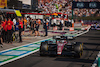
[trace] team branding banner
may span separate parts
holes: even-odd
[[[0,0],[0,8],[2,8],[7,7],[7,0]]]
[[[100,2],[77,2],[73,1],[73,3],[71,4],[73,4],[72,8],[74,9],[75,8],[84,9],[82,8],[91,9],[100,9]]]

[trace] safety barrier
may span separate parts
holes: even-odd
[[[100,51],[97,56],[95,61],[94,62],[91,67],[100,67]]]
[[[98,59],[98,67],[100,67],[100,56]]]

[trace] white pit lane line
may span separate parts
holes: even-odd
[[[89,31],[91,27],[90,27],[87,29],[88,30],[77,35],[75,36],[77,37],[88,32],[89,32]]]
[[[0,63],[0,67],[1,66],[8,63],[19,59],[29,55],[38,51],[40,50],[38,49],[29,53],[18,57],[10,60],[6,61],[2,63]]]
[[[26,54],[13,59],[0,63],[0,67],[1,66],[5,64],[19,59],[29,55],[38,51],[40,50],[38,49],[36,50]],[[32,44],[32,43],[28,43],[30,44],[27,44],[20,46],[12,48],[6,50],[0,51],[1,52],[2,52],[14,49],[15,48],[21,47],[27,45]],[[53,37],[51,37],[49,38],[38,41],[34,42],[33,43],[36,43],[44,40],[48,40],[49,39]],[[76,35],[79,36],[81,35],[85,33],[83,33]],[[86,32],[90,31],[89,30],[85,32],[86,34]]]
[[[13,59],[0,63],[0,67],[1,66],[5,64],[19,59],[29,55],[38,51],[40,50],[38,49],[36,50],[26,54]],[[32,44],[32,43],[28,43],[30,44],[27,44],[20,46],[12,48],[6,50],[0,51],[0,53],[3,52],[14,49],[15,48],[21,47],[27,45]],[[45,40],[50,39],[51,38],[46,38],[48,39],[45,39],[34,42],[33,43],[35,43]]]

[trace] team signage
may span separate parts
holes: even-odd
[[[19,10],[15,10],[16,15],[20,17],[22,16]]]
[[[0,8],[2,8],[7,7],[7,0],[0,0]]]
[[[73,8],[74,9],[75,8],[79,8],[79,9],[83,8],[92,9],[100,9],[100,2],[77,2],[73,1],[72,9]]]

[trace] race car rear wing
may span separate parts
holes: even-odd
[[[65,36],[53,36],[53,39],[60,40],[67,40],[67,37]]]
[[[56,36],[53,36],[53,39],[58,40],[73,40],[74,38],[75,37],[69,36],[63,36],[65,35],[59,36],[60,35]]]

